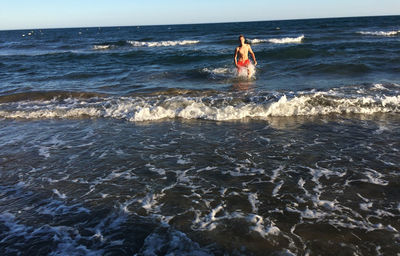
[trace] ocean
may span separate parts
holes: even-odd
[[[400,16],[368,17],[208,24],[23,30],[0,31],[0,255],[400,255]],[[238,76],[232,59],[241,33],[255,52],[258,63],[252,78]]]

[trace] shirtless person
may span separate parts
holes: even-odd
[[[254,61],[254,65],[258,65],[256,60],[255,55],[250,46],[250,45],[245,43],[245,39],[243,35],[240,35],[239,38],[240,46],[236,47],[234,58],[235,64],[238,69],[238,73],[240,74],[243,69],[246,68],[248,76],[250,76],[250,69],[247,67],[250,65],[250,61],[248,57],[248,55],[249,51]]]

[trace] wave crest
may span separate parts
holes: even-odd
[[[298,37],[290,37],[280,38],[262,39],[253,39],[249,40],[251,44],[265,43],[267,42],[277,44],[285,44],[300,43],[304,40],[305,36],[303,35],[302,35]]]
[[[382,36],[387,36],[387,37],[399,35],[400,34],[400,30],[396,30],[398,31],[359,31],[358,33],[363,35],[367,35]]]
[[[318,115],[345,114],[400,113],[400,95],[387,96],[357,95],[359,96],[348,97],[330,92],[319,92],[293,96],[269,94],[265,95],[246,96],[227,93],[208,95],[169,95],[121,97],[108,97],[84,99],[80,98],[56,99],[41,101],[8,102],[0,104],[0,117],[14,119],[20,118],[27,119],[74,118],[109,118],[122,119],[135,122],[158,120],[168,118],[199,119],[222,121],[242,119],[246,118],[255,119],[267,119],[271,117],[312,116]]]
[[[107,50],[112,48],[114,46],[112,45],[94,45],[93,48],[95,50]]]
[[[162,47],[181,46],[195,44],[197,44],[201,41],[197,40],[188,40],[166,41],[156,41],[152,42],[140,41],[135,41],[127,40],[129,41],[108,42],[94,45],[92,49],[95,50],[108,50],[117,48],[122,47]]]
[[[127,41],[127,43],[128,43],[135,47],[162,47],[175,46],[179,45],[179,46],[192,44],[196,44],[200,42],[199,40],[180,40],[176,41],[161,41],[151,42],[133,41]]]

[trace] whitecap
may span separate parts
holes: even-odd
[[[95,50],[107,50],[113,47],[111,46],[113,45],[94,45],[93,48]]]
[[[252,44],[256,44],[268,42],[268,39],[260,39],[254,38],[256,39],[248,39],[248,41]]]
[[[268,42],[276,44],[287,44],[296,43],[300,43],[304,40],[305,36],[303,35],[301,35],[301,36],[293,38],[291,37],[282,38],[272,39],[268,39]]]
[[[158,41],[152,42],[136,41],[132,41],[130,40],[126,42],[128,43],[135,47],[159,47],[178,46],[176,45],[180,46],[193,44],[197,44],[201,41],[197,40],[187,40],[167,41]]]
[[[303,35],[296,37],[274,38],[266,39],[249,39],[248,41],[252,44],[268,43],[279,44],[287,44],[300,43],[304,40],[305,36]]]
[[[400,30],[395,30],[391,31],[360,31],[357,33],[364,35],[382,36],[386,36],[387,37],[391,36],[395,36],[399,34],[400,32]]]
[[[346,96],[334,95],[329,92],[318,92],[307,94],[299,94],[294,96],[278,95],[272,99],[268,98],[235,98],[228,94],[223,94],[211,96],[190,96],[182,95],[161,97],[157,96],[145,97],[116,97],[92,99],[92,100],[73,99],[63,102],[55,101],[29,101],[14,103],[1,103],[0,118],[19,119],[51,119],[96,118],[108,118],[121,119],[136,122],[157,120],[169,118],[200,119],[221,121],[236,120],[245,118],[266,119],[274,117],[309,116],[339,114],[357,114],[400,113],[400,95],[389,96],[385,95],[366,95]],[[42,147],[41,155],[48,156],[48,152]]]

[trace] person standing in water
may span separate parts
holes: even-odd
[[[248,77],[250,77],[250,72],[249,65],[251,64],[249,59],[248,57],[248,53],[250,53],[253,59],[254,63],[254,65],[257,65],[257,63],[254,52],[252,50],[250,45],[245,43],[245,39],[243,35],[240,35],[239,38],[240,45],[236,48],[234,56],[235,67],[236,66],[238,70],[238,74],[241,74],[246,68]]]

